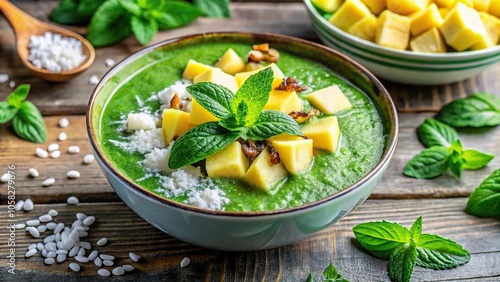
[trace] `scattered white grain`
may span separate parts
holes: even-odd
[[[122,267],[125,271],[130,272],[134,270],[134,267],[132,265],[126,264],[127,265],[122,265]]]
[[[50,265],[54,264],[55,262],[54,258],[46,258],[44,261],[45,264]]]
[[[1,176],[0,181],[4,183],[8,182],[11,178],[12,177],[8,174],[10,173],[5,173]]]
[[[48,242],[45,244],[45,248],[48,252],[52,252],[51,251],[55,253],[57,250],[57,246],[55,242]]]
[[[91,259],[92,261],[98,256],[98,252],[97,250],[93,250],[89,255],[88,257],[90,262]]]
[[[36,254],[38,251],[35,247],[34,249],[31,249],[26,252],[25,257],[27,258],[32,256]]]
[[[43,233],[43,232],[47,231],[47,227],[45,225],[41,225],[37,227],[37,228],[39,232],[39,233]]]
[[[53,217],[58,215],[58,214],[57,210],[51,209],[48,211],[48,214],[52,216]]]
[[[183,268],[189,265],[190,261],[191,260],[187,257],[185,257],[180,263],[180,267]]]
[[[42,186],[47,187],[48,187],[54,184],[55,183],[55,179],[53,178],[49,178],[47,179],[42,182]]]
[[[117,267],[112,270],[112,274],[118,276],[123,275],[125,273],[125,269],[124,271],[123,267],[119,266]]]
[[[97,245],[100,246],[102,246],[106,244],[107,242],[107,238],[104,237],[102,238],[101,239],[97,241]]]
[[[47,257],[48,252],[47,251],[45,248],[41,250],[41,254],[43,257]]]
[[[60,224],[59,222],[55,228],[54,227],[53,234],[56,234],[60,232],[64,229],[65,226],[64,223],[60,222]]]
[[[137,262],[140,258],[138,255],[132,252],[129,252],[129,257],[135,262]]]
[[[111,274],[109,270],[105,269],[100,269],[96,272],[101,276],[107,277]]]
[[[26,225],[25,223],[18,223],[14,225],[14,228],[17,229],[23,229],[27,226]]]
[[[72,257],[76,256],[80,248],[78,245],[74,245],[76,246],[73,246],[69,252],[68,256],[69,255],[71,257]]]
[[[58,224],[54,222],[50,222],[46,224],[46,225],[49,230],[54,230],[57,225]],[[50,211],[49,209],[49,214],[50,214],[52,215]]]
[[[32,244],[28,246],[28,250],[36,249],[37,248],[37,244],[35,243]]]
[[[45,257],[50,258],[55,258],[57,257],[57,253],[56,255],[55,251],[48,251],[47,256]]]
[[[37,250],[41,251],[45,249],[44,246],[44,244],[42,243],[37,243]]]
[[[39,238],[40,236],[40,234],[38,230],[36,229],[38,228],[33,227],[29,226],[31,227],[27,227],[28,232],[35,238]]]
[[[89,84],[92,85],[97,85],[99,82],[99,77],[96,75],[92,75],[89,79]]]
[[[74,196],[71,196],[67,198],[67,203],[71,205],[75,205],[79,203],[79,199],[78,198]]]
[[[7,82],[9,79],[9,75],[7,74],[0,74],[0,84],[3,83]]]
[[[17,85],[16,84],[14,81],[10,81],[9,83],[9,87],[12,88],[13,88]]]
[[[70,170],[72,171],[67,172],[67,174],[66,174],[68,179],[76,179],[80,177],[80,172],[79,172],[75,170]]]
[[[95,221],[95,217],[93,216],[89,216],[87,217],[83,220],[83,224],[87,226],[88,226],[92,225]]]
[[[50,214],[47,214],[40,216],[39,219],[40,222],[48,222],[52,220],[52,216]]]
[[[113,266],[114,264],[115,263],[111,260],[103,260],[103,265],[108,266]]]
[[[55,143],[53,143],[49,145],[47,150],[48,152],[52,152],[58,150],[59,150],[59,144]]]
[[[31,177],[35,178],[39,176],[39,173],[37,169],[33,168],[29,168],[29,170],[28,171]]]
[[[88,233],[83,231],[84,232],[78,232],[78,236],[80,237],[84,237],[88,236]]]
[[[85,249],[81,247],[80,247],[78,252],[76,256],[78,256],[83,257],[85,254]]]
[[[35,153],[37,157],[42,158],[47,158],[49,154],[47,151],[41,148],[36,148]]]
[[[81,271],[79,270],[81,269],[79,264],[75,263],[70,263],[69,266],[69,268],[75,272]]]
[[[30,220],[26,221],[26,225],[31,226],[36,226],[40,225],[40,220],[34,219],[32,220]]]
[[[61,132],[58,136],[58,141],[65,141],[67,138],[67,134],[65,132]]]
[[[90,163],[94,162],[95,158],[94,155],[90,154],[88,154],[84,156],[83,159],[83,163],[86,164],[92,164]]]
[[[99,257],[97,257],[94,259],[94,263],[97,267],[101,267],[102,265],[102,259]]]
[[[23,208],[24,202],[23,200],[19,200],[16,204],[15,206],[15,210],[17,211],[21,211]]]
[[[69,123],[69,122],[68,118],[64,117],[63,117],[59,120],[58,124],[60,128],[64,128],[68,127]]]
[[[90,261],[89,260],[87,257],[81,256],[75,256],[75,260],[82,263],[86,263]]]
[[[105,62],[105,66],[107,67],[111,67],[115,65],[115,60],[111,59],[106,59]]]
[[[87,250],[90,250],[91,248],[91,244],[89,242],[85,241],[81,241],[77,244],[81,247]]]
[[[33,210],[34,206],[34,204],[32,200],[28,198],[29,199],[26,199],[23,205],[23,209],[26,211],[30,211]]]
[[[69,146],[68,149],[68,153],[72,154],[76,154],[80,152],[80,148],[77,146]]]
[[[76,221],[72,224],[77,225],[81,226],[82,225],[82,221],[87,217],[87,215],[83,213],[78,213],[77,212],[76,217],[78,221]],[[77,222],[79,221],[80,223]]]
[[[57,151],[54,151],[50,153],[50,157],[55,159],[60,157],[61,153],[59,150],[55,150]]]
[[[114,260],[115,258],[114,256],[106,254],[101,254],[99,255],[101,259],[106,260]]]

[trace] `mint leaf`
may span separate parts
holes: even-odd
[[[101,5],[107,0],[80,0],[77,9],[77,15],[86,18],[86,22],[87,22],[98,8]]]
[[[269,98],[269,94],[272,89],[273,73],[272,68],[266,68],[250,76],[238,90],[231,103],[231,112],[236,115],[236,119],[243,122],[247,125],[251,125],[256,122],[260,115]],[[243,100],[248,106],[248,111],[246,117],[241,117],[237,116],[238,108]]]
[[[133,0],[119,0],[120,5],[129,13],[132,15],[139,16],[141,15],[141,9],[137,2]]]
[[[268,110],[264,110],[260,115],[257,121],[252,125],[248,127],[247,137],[254,140],[264,140],[276,135],[283,133],[287,133],[293,135],[301,136],[302,134],[301,130],[297,122],[293,118],[288,115],[278,111]]]
[[[478,151],[471,149],[469,149],[464,151],[462,155],[463,163],[463,168],[469,170],[474,170],[482,168],[486,166],[494,157],[494,155]]]
[[[455,127],[480,127],[500,125],[500,99],[491,95],[483,93],[478,93],[463,99],[457,100],[446,105],[441,109],[436,118],[441,121]]]
[[[6,101],[2,101],[1,103],[0,101],[0,124],[5,123],[12,119],[17,113],[19,109],[10,104]]]
[[[481,183],[472,193],[469,197],[466,207],[466,212],[472,215],[480,217],[491,218],[500,218],[500,169],[496,170]]]
[[[164,4],[165,0],[139,0],[138,2],[139,6],[143,9],[153,9],[157,7],[160,7]]]
[[[231,131],[237,131],[241,132],[241,134],[246,136],[247,128],[241,122],[237,121],[234,115],[231,115],[227,117],[222,119],[219,121],[219,125]]]
[[[120,4],[119,0],[107,0],[99,7],[93,16],[89,24],[86,37],[94,47],[101,47],[113,44],[129,36],[131,32],[130,21],[130,15]]]
[[[21,84],[12,92],[11,92],[7,98],[8,103],[16,108],[20,108],[22,102],[25,100],[29,93],[30,89],[30,85],[28,84]]]
[[[375,256],[384,259],[388,259],[395,249],[400,246],[409,242],[411,237],[410,232],[404,227],[397,223],[385,221],[380,221],[376,222],[369,222],[356,225],[353,229],[355,236],[360,244],[368,251]]]
[[[422,232],[422,216],[416,219],[416,220],[412,225],[410,229],[410,234],[412,239],[416,242],[418,242],[419,239]]]
[[[313,273],[310,273],[306,281],[307,282],[314,282],[314,278],[312,274]]]
[[[460,178],[463,170],[463,161],[464,163],[462,156],[463,152],[463,148],[460,140],[456,140],[450,147],[448,150],[450,152],[450,156],[448,160],[448,165],[451,171],[456,177]]]
[[[417,265],[422,267],[434,269],[447,269],[456,267],[466,263],[470,260],[470,255],[468,251],[452,240],[433,234],[422,234],[417,243],[417,253],[418,251]]]
[[[323,274],[326,279],[334,279],[338,278],[339,275],[337,271],[332,262],[330,262],[329,266],[324,270]]]
[[[29,101],[25,101],[21,103],[19,110],[13,119],[13,128],[16,134],[20,137],[29,141],[40,143],[44,143],[46,140],[46,128],[41,114],[35,105]]]
[[[450,155],[449,150],[445,147],[439,146],[436,146],[425,149],[414,157],[408,162],[403,171],[404,175],[415,178],[433,178],[439,176],[447,170],[448,166],[448,159]]]
[[[152,40],[154,36],[158,31],[158,25],[155,19],[148,19],[141,16],[132,16],[131,21],[131,29],[133,33],[136,38],[142,45],[146,45]]]
[[[231,132],[222,127],[216,122],[209,122],[197,126],[189,130],[177,140],[174,143],[171,149],[168,165],[172,169],[176,169],[196,162],[202,160],[220,150],[236,140],[239,136],[239,132]]]
[[[440,146],[449,147],[453,142],[459,139],[458,134],[455,129],[445,124],[434,119],[430,119],[428,118],[421,124],[417,130],[417,134],[419,139],[425,147]]]
[[[163,7],[155,8],[158,9],[151,12],[152,16],[156,19],[161,30],[165,29],[169,29],[179,27],[190,23],[198,18],[202,14],[200,10],[189,3],[182,2],[178,1],[167,1]]]
[[[417,248],[413,242],[409,244],[402,244],[398,246],[390,256],[389,261],[388,268],[389,276],[392,281],[399,282],[409,282],[411,278],[412,272],[417,260]]]
[[[79,0],[62,0],[56,8],[51,12],[50,19],[55,22],[61,24],[81,24],[85,23],[89,21],[92,15],[81,15],[78,11]]]
[[[227,18],[231,17],[230,2],[230,0],[194,0],[194,4],[204,13],[202,14],[209,17],[220,18]]]
[[[220,119],[228,117],[231,113],[231,102],[234,98],[234,94],[227,88],[221,85],[216,84],[211,82],[201,82],[188,86],[186,89],[201,106],[206,109],[215,116]]]

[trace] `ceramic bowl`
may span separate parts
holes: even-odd
[[[324,46],[296,38],[274,34],[222,33],[210,33],[177,38],[158,43],[131,55],[115,66],[105,75],[92,93],[87,112],[87,127],[92,149],[98,163],[112,187],[123,201],[140,216],[154,226],[174,237],[192,244],[218,250],[235,250],[244,251],[271,248],[289,244],[310,236],[340,220],[365,201],[385,171],[395,150],[398,132],[398,122],[396,109],[390,96],[381,84],[369,71],[345,56]],[[274,47],[321,63],[366,93],[377,108],[383,120],[385,134],[387,139],[381,159],[367,174],[352,185],[337,193],[305,205],[286,209],[263,212],[234,212],[206,210],[170,200],[162,197],[136,184],[116,168],[103,151],[102,144],[97,135],[103,110],[113,90],[126,84],[129,79],[148,66],[154,65],[155,61],[148,61],[146,66],[139,64],[138,59],[154,52],[168,48],[181,48],[209,42],[232,42],[253,44],[267,42]]]
[[[476,75],[496,63],[500,61],[500,45],[490,48],[476,51],[452,52],[441,54],[420,53],[409,51],[401,51],[380,46],[374,43],[356,37],[340,29],[328,22],[313,5],[310,0],[304,0],[305,5],[313,26],[320,39],[328,46],[356,60],[380,78],[395,82],[416,85],[436,85],[457,82]]]

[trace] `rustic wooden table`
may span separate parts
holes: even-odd
[[[98,218],[87,239],[94,244],[101,237],[107,237],[109,243],[97,250],[115,255],[118,264],[132,264],[136,269],[118,279],[122,281],[305,281],[310,272],[318,277],[332,260],[339,272],[352,281],[388,281],[387,262],[373,257],[360,249],[354,238],[352,227],[359,223],[385,219],[409,226],[418,216],[423,215],[423,232],[443,235],[462,244],[472,255],[469,263],[456,269],[437,271],[415,267],[412,281],[500,281],[500,222],[496,219],[482,219],[466,214],[464,210],[468,195],[487,176],[500,166],[500,127],[476,132],[460,131],[464,145],[495,154],[496,158],[486,168],[476,171],[465,171],[460,181],[448,173],[434,180],[416,180],[402,176],[402,169],[409,159],[423,149],[416,136],[416,128],[425,118],[430,117],[445,103],[478,91],[486,91],[500,95],[500,63],[472,79],[458,83],[433,87],[410,86],[384,82],[396,102],[400,115],[400,130],[399,143],[393,159],[385,175],[369,199],[359,208],[340,222],[313,236],[295,244],[274,249],[251,252],[226,252],[209,250],[188,244],[171,237],[153,227],[139,217],[119,199],[107,182],[96,164],[83,165],[82,156],[91,152],[85,128],[85,110],[89,96],[94,87],[87,82],[91,75],[102,77],[108,69],[104,64],[105,59],[110,58],[118,61],[142,47],[132,37],[114,46],[97,50],[96,61],[90,69],[70,82],[57,84],[45,82],[34,76],[23,67],[14,47],[14,35],[5,19],[0,17],[0,73],[7,73],[17,84],[30,83],[32,89],[29,97],[43,112],[48,129],[48,141],[44,146],[57,141],[58,134],[65,130],[69,139],[60,143],[62,154],[59,159],[41,159],[34,156],[35,148],[41,145],[20,140],[14,136],[10,125],[0,125],[0,173],[4,173],[10,165],[15,165],[17,200],[33,199],[36,208],[30,212],[16,212],[14,220],[21,222],[38,217],[51,209],[58,210],[57,222],[71,223],[79,211]],[[302,3],[298,1],[238,2],[232,4],[233,17],[229,19],[201,19],[186,27],[157,34],[152,43],[187,34],[214,31],[243,31],[280,33],[318,41]],[[30,258],[23,257],[28,245],[38,241],[22,230],[15,231],[15,275],[8,273],[8,239],[11,233],[8,227],[12,219],[8,217],[6,185],[0,183],[1,195],[0,230],[1,252],[0,281],[94,281],[100,278],[96,272],[98,268],[90,263],[84,265],[78,274],[68,269],[68,262],[46,266],[39,254]],[[16,5],[41,20],[45,20],[57,1],[11,1]],[[69,181],[65,175],[67,170],[78,169],[83,177]],[[56,125],[61,116],[69,117],[70,126],[63,130]],[[0,100],[4,99],[11,90],[6,82],[0,85]],[[53,186],[44,189],[40,183],[49,176],[57,179]],[[69,155],[66,151],[69,145],[78,145],[82,151],[78,154]],[[80,205],[66,205],[66,199],[73,195],[80,199]],[[143,257],[136,263],[131,261],[128,257],[130,250]],[[39,178],[29,178],[28,171],[33,166],[40,172]],[[182,268],[178,265],[185,256],[192,260],[188,267]]]

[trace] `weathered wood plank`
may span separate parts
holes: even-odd
[[[500,277],[500,269],[498,265],[500,258],[500,224],[498,220],[476,218],[463,212],[466,199],[429,199],[425,200],[369,200],[353,213],[337,224],[309,238],[294,244],[274,249],[251,252],[225,252],[209,250],[184,243],[159,231],[140,218],[122,203],[82,203],[76,206],[62,204],[44,205],[36,205],[34,210],[28,213],[16,213],[16,219],[20,222],[37,217],[52,208],[60,211],[56,221],[71,224],[75,219],[75,213],[83,212],[89,215],[94,215],[97,219],[86,238],[99,252],[115,255],[117,265],[129,263],[135,266],[136,270],[123,276],[121,281],[304,281],[311,272],[318,277],[331,260],[340,272],[351,281],[389,281],[386,271],[387,262],[373,257],[361,250],[354,238],[352,227],[359,223],[384,219],[398,222],[408,227],[418,216],[423,215],[423,232],[437,234],[453,239],[470,251],[472,257],[469,263],[456,269],[437,271],[416,267],[412,281],[476,281],[481,278],[485,281],[492,281]],[[28,245],[42,240],[30,237],[24,230],[17,230],[16,237],[17,273],[15,279],[32,279],[38,281],[93,281],[96,277],[97,267],[90,263],[82,264],[83,268],[80,273],[74,273],[67,268],[70,261],[50,266],[45,266],[39,254],[27,259],[23,257]],[[140,262],[134,264],[127,256],[131,250],[142,257]],[[185,257],[191,258],[191,264],[185,268],[180,268],[179,263]],[[108,244],[97,248],[95,242],[103,237],[108,237]],[[8,226],[6,213],[0,213],[1,226]],[[9,278],[4,264],[0,269],[0,277]],[[3,227],[0,231],[0,238],[7,238],[9,230]],[[1,244],[0,249],[3,253],[7,253],[7,244]]]

